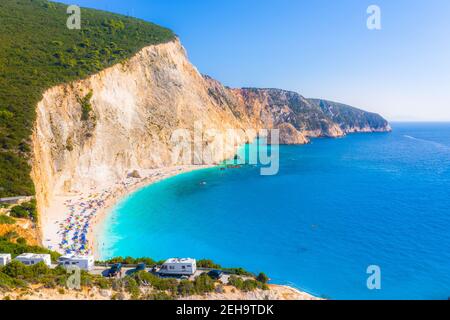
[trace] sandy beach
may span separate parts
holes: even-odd
[[[112,185],[93,188],[75,193],[60,195],[55,196],[49,207],[45,209],[41,217],[42,238],[43,246],[49,249],[62,253],[69,253],[92,254],[99,260],[99,244],[97,241],[103,220],[107,215],[111,208],[127,195],[153,183],[181,174],[196,170],[205,169],[213,166],[199,165],[187,165],[185,166],[179,166],[145,170],[139,172],[139,177],[128,176]]]

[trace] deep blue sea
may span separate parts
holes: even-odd
[[[114,208],[103,227],[101,255],[105,258],[115,256],[148,256],[157,259],[172,257],[208,258],[228,267],[239,266],[255,272],[265,271],[274,283],[291,285],[315,295],[333,299],[447,299],[450,295],[450,124],[410,123],[393,123],[393,133],[354,134],[340,139],[316,139],[307,146],[280,146],[280,173],[274,176],[260,176],[259,168],[252,166],[222,171],[216,168],[184,174],[147,187],[126,198]],[[368,290],[366,283],[368,275],[366,271],[369,264],[381,267],[381,290]]]

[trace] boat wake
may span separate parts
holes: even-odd
[[[409,139],[421,142],[430,144],[434,146],[439,149],[449,152],[450,152],[450,147],[441,143],[435,141],[423,139],[418,138],[408,135],[404,135],[404,137]]]

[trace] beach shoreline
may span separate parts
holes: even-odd
[[[56,195],[50,205],[44,210],[41,216],[41,229],[42,244],[45,248],[56,251],[60,253],[66,253],[66,250],[61,246],[62,242],[67,241],[66,248],[72,247],[73,243],[72,239],[63,240],[63,235],[71,223],[72,214],[77,220],[81,209],[83,212],[91,210],[86,230],[86,239],[87,246],[85,253],[93,254],[96,259],[101,259],[100,252],[101,245],[98,241],[104,221],[114,206],[127,196],[141,189],[150,185],[175,176],[193,171],[216,167],[213,165],[185,165],[183,166],[168,167],[146,170],[139,173],[140,177],[136,178],[129,176],[111,185],[62,195]],[[90,207],[84,204],[91,202]]]
[[[155,170],[161,174],[156,177],[150,177],[144,178],[131,187],[118,191],[99,213],[88,235],[88,240],[92,245],[92,252],[97,260],[103,257],[100,256],[101,248],[101,244],[99,241],[106,218],[111,212],[115,205],[127,197],[143,188],[147,187],[151,185],[176,176],[194,171],[207,169],[215,167],[212,165],[186,165],[188,166],[168,167]]]

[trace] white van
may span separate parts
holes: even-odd
[[[160,274],[165,275],[193,275],[197,269],[196,264],[196,260],[191,258],[171,258],[166,261],[162,266],[159,271]]]
[[[19,261],[26,265],[34,265],[43,262],[49,267],[51,267],[51,258],[50,254],[39,254],[29,253],[25,253],[16,257],[15,260]]]
[[[70,255],[64,255],[66,256],[61,256],[58,260],[58,264],[63,267],[65,268],[72,267],[77,267],[83,270],[89,271],[93,269],[95,264],[94,257],[92,256]]]

